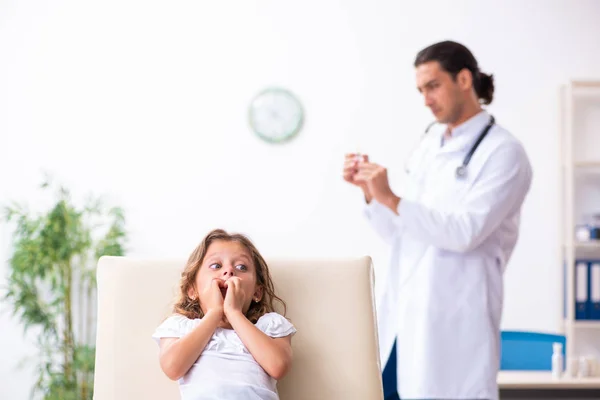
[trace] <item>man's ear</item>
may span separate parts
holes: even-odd
[[[457,73],[456,79],[457,83],[462,90],[467,90],[472,88],[473,86],[473,77],[470,70],[466,68],[463,68],[462,70]]]
[[[257,303],[261,301],[263,296],[263,288],[259,286],[255,291],[253,297],[253,301],[257,302]]]

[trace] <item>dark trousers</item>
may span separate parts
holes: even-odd
[[[400,400],[397,390],[397,381],[396,362],[397,364],[396,355],[396,341],[395,341],[391,352],[385,367],[382,374],[384,397],[385,400]]]

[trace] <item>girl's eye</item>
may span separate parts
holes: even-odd
[[[245,265],[241,264],[239,265],[237,265],[236,268],[241,271],[247,271],[248,269]]]
[[[221,268],[220,264],[214,263],[216,264],[211,264],[209,267],[209,269],[216,269],[214,270]]]

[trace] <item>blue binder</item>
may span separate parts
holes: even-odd
[[[600,320],[600,260],[596,260],[589,263],[588,280],[589,284],[588,285],[588,298],[589,318],[595,320]]]
[[[590,262],[583,260],[576,260],[575,265],[575,286],[574,290],[575,300],[575,320],[584,320],[589,319],[590,315],[589,310],[589,303],[590,281],[589,277],[590,273]]]

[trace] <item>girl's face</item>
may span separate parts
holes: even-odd
[[[219,279],[226,281],[232,277],[236,277],[240,279],[241,287],[245,298],[243,309],[244,314],[247,312],[253,300],[260,301],[263,289],[257,286],[256,274],[256,270],[250,254],[246,248],[238,242],[234,241],[228,241],[218,240],[211,243],[208,248],[195,280],[196,290],[200,292],[210,285],[213,279]],[[223,298],[225,298],[227,288],[221,288]],[[202,304],[201,304],[203,312],[208,312]]]

